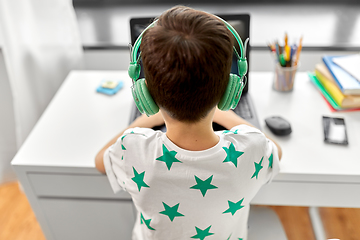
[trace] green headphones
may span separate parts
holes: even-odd
[[[142,114],[151,115],[156,114],[159,110],[159,108],[155,102],[150,94],[146,84],[144,78],[138,79],[140,75],[141,70],[140,61],[141,56],[141,52],[138,54],[140,47],[142,36],[145,31],[149,28],[153,27],[157,21],[157,19],[145,29],[140,35],[135,42],[131,50],[131,60],[130,65],[128,69],[128,73],[130,77],[133,81],[132,90],[132,94],[135,101],[137,107]],[[240,56],[235,47],[233,47],[235,55],[237,56],[237,64],[238,68],[239,76],[231,73],[229,77],[229,82],[226,89],[224,94],[218,104],[218,108],[221,110],[226,111],[230,109],[234,109],[237,105],[239,101],[244,87],[246,83],[246,77],[244,82],[243,80],[248,68],[247,62],[245,57],[244,48],[242,41],[235,29],[228,23],[222,19],[216,16],[218,18],[224,22],[227,27],[234,36],[240,48]]]

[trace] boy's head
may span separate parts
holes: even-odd
[[[220,100],[228,84],[233,52],[233,36],[224,23],[213,15],[186,7],[181,6],[177,6],[163,13],[159,18],[155,26],[147,30],[143,35],[140,48],[145,76],[149,91],[157,105],[166,111],[171,117],[180,121],[191,123],[199,121],[206,116],[209,112]]]

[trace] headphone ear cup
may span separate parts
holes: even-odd
[[[138,79],[140,75],[141,70],[140,65],[136,62],[131,62],[128,68],[128,75],[129,75],[131,79]]]
[[[218,108],[223,111],[226,111],[230,109],[234,109],[240,100],[241,94],[242,93],[238,94],[240,89],[242,86],[242,81],[240,77],[234,74],[230,74],[228,84],[224,94],[218,104]]]
[[[240,59],[239,59],[237,63],[238,65],[239,72],[239,76],[245,76],[246,72],[247,74],[248,69],[248,65],[246,59],[242,59],[244,58]]]
[[[237,75],[233,74],[231,74],[234,79],[234,82],[236,82],[235,87],[234,95],[232,96],[232,100],[231,104],[230,109],[235,109],[239,102],[242,94],[243,89],[245,85],[243,81],[244,77],[241,77]]]
[[[133,88],[133,95],[136,105],[141,113],[144,113],[149,116],[152,115],[156,114],[159,110],[159,108],[155,102],[150,94],[146,84],[144,78],[140,79],[139,79],[134,83]]]

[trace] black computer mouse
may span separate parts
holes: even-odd
[[[291,126],[289,122],[283,118],[279,116],[273,116],[265,119],[265,122],[269,129],[276,135],[282,136],[289,135],[292,131]]]

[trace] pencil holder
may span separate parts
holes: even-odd
[[[294,83],[296,72],[300,65],[300,63],[299,62],[296,66],[288,67],[283,67],[278,63],[276,63],[275,70],[273,85],[273,87],[275,90],[283,92],[292,91]]]

